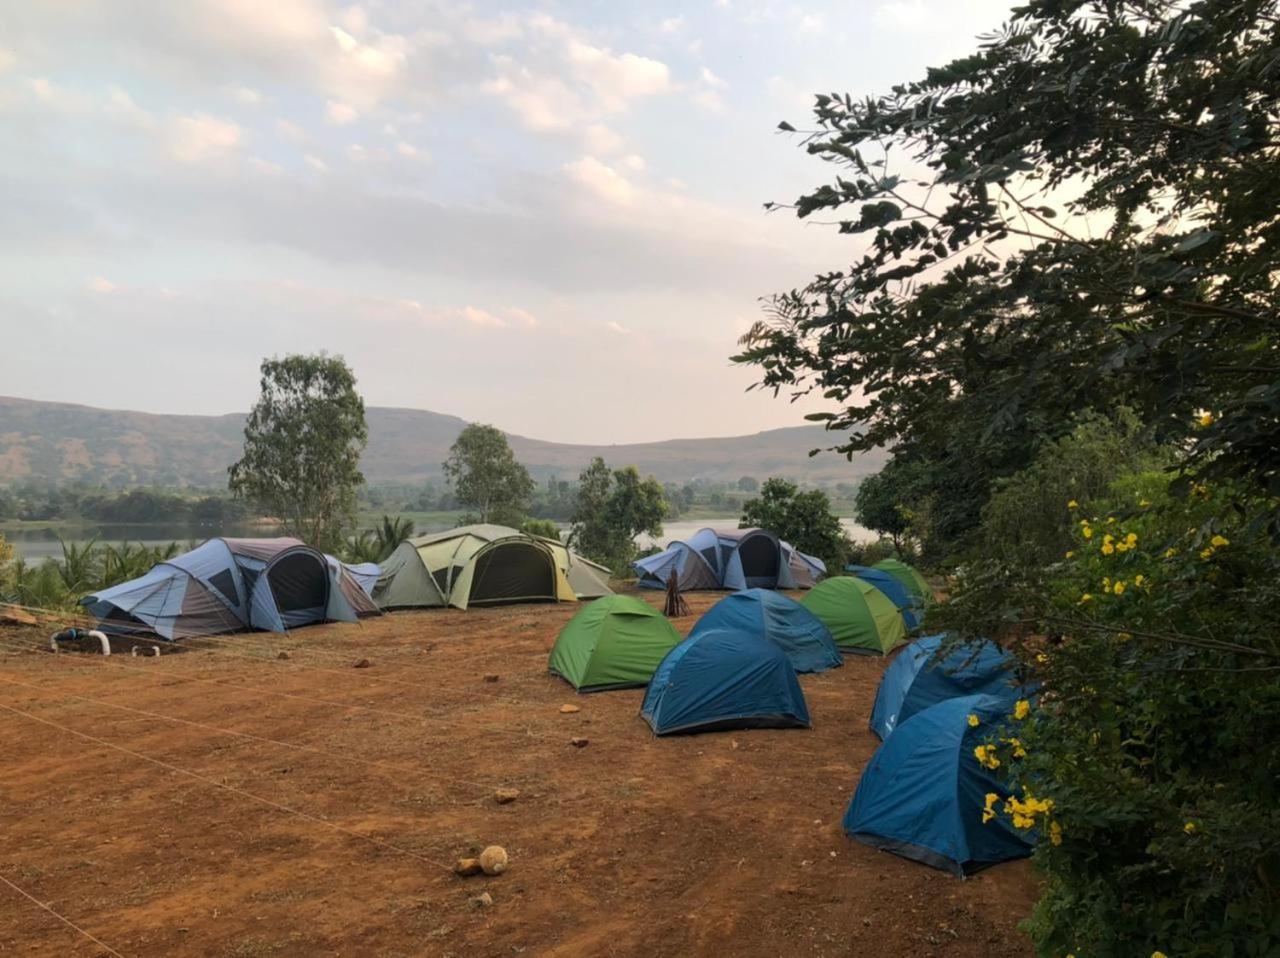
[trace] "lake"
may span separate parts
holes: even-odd
[[[99,541],[117,545],[122,542],[141,543],[149,547],[162,546],[174,541],[183,545],[200,542],[215,536],[248,537],[271,535],[272,529],[253,525],[205,526],[182,524],[139,524],[117,525],[90,525],[38,527],[31,525],[18,529],[0,529],[6,539],[13,544],[17,556],[28,561],[38,561],[46,557],[62,557],[59,534],[69,543],[82,544],[96,537]],[[686,538],[702,528],[731,529],[738,525],[734,516],[713,519],[673,521],[665,524],[662,535],[656,538],[642,534],[636,540],[641,549],[654,545],[665,546],[669,541]],[[849,518],[842,518],[840,522],[852,540],[859,541],[874,539],[875,535]],[[419,533],[442,531],[450,526],[442,525],[437,528],[428,525],[418,529]],[[561,529],[567,529],[567,524],[560,523]]]

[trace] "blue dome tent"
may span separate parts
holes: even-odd
[[[640,713],[657,735],[743,728],[783,728],[811,726],[808,710],[793,667],[778,646],[762,637],[738,630],[716,629],[691,637],[671,650],[659,665],[649,685]]]
[[[884,570],[858,565],[848,565],[845,571],[871,584],[881,591],[901,611],[907,630],[911,631],[919,627],[923,611],[919,600],[909,592],[899,580]]]
[[[254,629],[281,631],[321,621],[354,621],[360,616],[380,613],[367,588],[377,579],[376,566],[368,564],[353,568],[294,539],[281,537],[260,539],[215,538],[186,553],[161,562],[144,575],[85,597],[80,603],[99,620],[98,628],[112,633],[150,633],[169,640]]]
[[[861,842],[964,877],[984,867],[1030,855],[1035,835],[1015,829],[1003,812],[984,824],[985,795],[996,793],[1000,809],[1010,791],[977,761],[973,749],[989,740],[1009,712],[1006,699],[981,695],[948,699],[913,715],[886,740],[867,763],[842,823],[847,834]],[[979,717],[978,727],[969,726],[970,713]]]
[[[703,632],[718,629],[738,630],[769,639],[782,649],[797,672],[820,672],[843,665],[843,657],[830,632],[820,619],[801,604],[786,596],[772,590],[756,588],[734,593],[720,600],[700,618],[690,633],[691,638]]]
[[[681,591],[722,589],[739,590],[758,587],[784,589],[809,588],[826,573],[825,565],[818,558],[803,554],[770,532],[757,529],[719,531],[705,527],[686,540],[671,542],[666,550],[632,563],[641,587],[663,589],[673,571]]]
[[[1018,684],[1014,670],[1017,661],[1013,655],[990,641],[959,646],[942,656],[940,649],[948,637],[944,633],[919,639],[906,646],[885,672],[879,685],[870,720],[870,728],[883,739],[911,716],[941,701],[955,697],[982,694],[997,696],[1009,703],[1031,694],[1035,687]]]

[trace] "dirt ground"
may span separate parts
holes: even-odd
[[[831,673],[800,677],[814,722],[813,730],[753,730],[656,739],[638,716],[642,689],[580,696],[546,671],[547,652],[576,607],[565,605],[397,613],[364,622],[219,638],[162,658],[47,653],[45,630],[0,630],[0,912],[0,956],[257,956],[932,956],[998,958],[1031,954],[1016,925],[1036,897],[1035,879],[1026,862],[1004,864],[965,881],[847,840],[839,821],[876,742],[866,723],[885,659],[853,656]],[[512,864],[501,876],[457,878],[449,866],[490,843],[506,847]],[[694,615],[676,622],[684,633],[718,595],[691,594]],[[15,885],[103,942],[95,944],[19,893]],[[492,796],[497,786],[519,788],[519,799],[500,806]]]

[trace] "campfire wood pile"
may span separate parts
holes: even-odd
[[[663,612],[669,618],[676,618],[689,615],[691,610],[678,589],[677,571],[673,569],[668,578],[666,589],[666,597]]]

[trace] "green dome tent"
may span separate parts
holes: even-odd
[[[906,640],[906,627],[901,613],[890,599],[868,582],[856,577],[841,576],[826,579],[808,592],[800,602],[827,626],[841,651],[863,654],[886,654]]]
[[[914,597],[925,602],[933,602],[935,598],[932,589],[920,573],[913,567],[896,559],[889,558],[879,561],[871,567],[885,572],[897,579]]]
[[[680,635],[666,618],[648,603],[631,596],[611,595],[594,601],[578,612],[559,634],[550,656],[549,671],[565,679],[580,692],[587,692],[647,685],[656,668],[669,651],[681,641]]]

